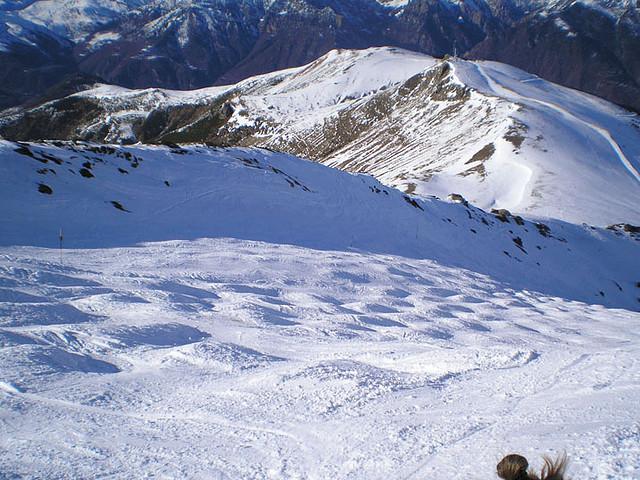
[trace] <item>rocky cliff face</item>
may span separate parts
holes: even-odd
[[[178,89],[188,89],[209,86],[219,77],[247,56],[258,38],[258,23],[264,12],[258,2],[229,2],[222,0],[207,0],[206,2],[190,3],[180,3],[171,9],[161,2],[151,4],[124,18],[116,25],[110,24],[94,34],[90,40],[78,45],[75,51],[79,69],[98,75],[112,83],[132,88],[159,87]],[[98,41],[105,38],[103,45]]]
[[[411,0],[407,2],[389,2],[373,0],[204,0],[185,2],[162,0],[106,3],[101,9],[86,0],[93,7],[72,15],[64,0],[55,15],[38,6],[41,2],[13,2],[0,6],[0,108],[19,104],[74,73],[83,72],[98,76],[114,84],[135,88],[158,87],[177,89],[188,89],[233,83],[257,74],[305,64],[335,48],[361,48],[386,45],[397,46],[438,56],[457,53],[479,59],[493,59],[513,64],[553,81],[588,91],[640,111],[640,22],[637,4],[631,1],[557,2],[551,7],[541,0]]]

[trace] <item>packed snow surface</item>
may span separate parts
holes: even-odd
[[[628,233],[553,222],[543,225],[511,217],[501,219],[464,204],[411,198],[368,177],[352,175],[288,156],[258,149],[217,150],[204,147],[114,147],[85,144],[18,144],[0,143],[0,393],[0,470],[5,478],[374,479],[495,479],[495,465],[505,453],[523,453],[538,470],[542,454],[566,451],[571,460],[568,473],[577,479],[638,479],[640,470],[640,302],[640,244]]]

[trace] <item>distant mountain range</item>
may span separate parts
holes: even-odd
[[[488,211],[506,209],[514,213],[603,226],[615,223],[640,223],[640,119],[611,103],[549,82],[503,63],[449,59],[444,60],[395,48],[333,51],[308,65],[254,77],[234,85],[183,92],[157,89],[132,90],[100,83],[81,92],[0,117],[0,135],[13,141],[78,140],[106,143],[186,144],[203,142],[215,147],[259,146],[296,155],[351,172],[371,174],[386,185],[426,198],[431,195],[469,202]]]
[[[158,87],[176,89],[189,89],[233,83],[254,75],[305,64],[336,48],[365,48],[373,46],[396,46],[441,57],[455,54],[474,59],[492,59],[518,67],[552,81],[592,93],[629,108],[640,110],[640,8],[636,0],[543,1],[537,0],[205,0],[198,1],[98,0],[65,0],[59,1],[5,0],[0,3],[0,107],[12,107],[44,94],[49,87],[74,91],[85,83],[87,75],[99,77],[110,83],[131,88]]]

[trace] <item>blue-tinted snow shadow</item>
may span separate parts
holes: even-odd
[[[120,368],[113,364],[93,357],[89,355],[70,352],[56,347],[43,347],[30,354],[30,360],[34,362],[50,369],[50,373],[78,372],[87,373],[111,374],[120,372]]]
[[[43,345],[44,342],[29,336],[14,332],[8,331],[4,329],[0,329],[0,348],[11,347],[22,345]]]
[[[264,305],[252,304],[249,309],[258,320],[268,325],[281,326],[294,326],[301,324],[293,319],[297,318],[292,315],[274,308],[268,307]]]
[[[195,209],[182,216],[176,214],[170,218],[136,217],[135,213],[117,212],[122,224],[98,224],[93,220],[70,227],[65,241],[68,248],[101,248],[134,247],[143,243],[207,238],[283,244],[317,251],[319,255],[329,252],[394,255],[399,258],[399,265],[388,269],[389,274],[428,284],[433,284],[418,271],[403,268],[401,258],[432,260],[445,267],[461,268],[487,278],[494,289],[537,292],[545,296],[640,311],[640,289],[634,286],[640,279],[634,272],[640,271],[639,244],[602,230],[596,235],[581,226],[555,220],[548,222],[548,232],[531,222],[519,223],[498,221],[495,216],[463,205],[431,201],[416,201],[420,209],[414,207],[397,191],[387,198],[396,205],[373,201],[360,212],[360,205],[334,212],[317,208],[315,193],[304,192],[292,199],[271,205],[254,205],[239,192],[234,199],[246,205],[247,219],[211,221],[212,211]],[[18,243],[57,248],[57,228],[46,234],[41,232]],[[359,285],[372,281],[366,274],[338,271],[333,274],[333,281]],[[204,300],[213,298],[207,292],[197,291],[183,285],[158,285],[162,289]],[[430,292],[436,297],[450,297],[462,292],[437,287]],[[608,262],[589,260],[589,252],[611,252]],[[80,281],[60,276],[46,280],[62,285]],[[276,298],[278,294],[266,287],[262,292],[246,291]],[[382,214],[377,210],[381,205],[402,215]],[[580,250],[587,241],[591,250]],[[308,215],[301,214],[308,206]],[[7,244],[7,240],[0,239],[0,244]]]
[[[375,316],[361,316],[356,319],[361,322],[367,325],[381,327],[395,327],[406,328],[407,326],[402,323],[386,318]]]
[[[104,319],[102,316],[86,313],[79,310],[73,306],[68,304],[56,304],[52,303],[40,304],[12,304],[0,304],[0,325],[13,327],[20,326],[30,326],[39,325],[41,326],[98,322]]]
[[[109,332],[109,336],[116,340],[124,347],[135,347],[145,345],[159,347],[169,347],[180,346],[198,342],[202,340],[210,337],[210,334],[189,326],[175,323],[159,324],[137,327],[121,327]]]

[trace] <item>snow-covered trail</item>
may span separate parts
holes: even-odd
[[[515,290],[478,273],[415,258],[353,251],[320,251],[301,247],[223,238],[143,244],[138,247],[65,251],[62,265],[56,248],[3,247],[0,253],[0,468],[10,478],[123,478],[281,479],[494,478],[495,463],[506,453],[519,452],[540,468],[540,454],[567,451],[571,459],[570,475],[583,479],[639,479],[640,425],[636,412],[640,389],[640,314]],[[75,315],[60,317],[63,306]]]
[[[602,138],[609,144],[615,155],[620,162],[633,178],[640,184],[640,174],[612,136],[609,131],[601,126],[582,118],[568,109],[563,107],[558,104],[542,100],[529,95],[522,89],[516,90],[506,85],[501,84],[495,81],[487,70],[480,63],[465,62],[474,66],[477,72],[490,91],[502,98],[509,98],[515,101],[541,106],[558,113],[563,117],[578,124],[586,127]],[[525,79],[522,83],[526,83]]]

